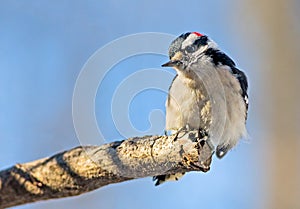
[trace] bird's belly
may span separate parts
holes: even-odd
[[[166,104],[166,130],[178,130],[182,128],[197,129],[208,129],[210,122],[210,102],[200,90],[188,88],[184,85],[178,82],[174,82],[172,87],[170,90],[170,94]],[[175,88],[176,92],[173,91]]]

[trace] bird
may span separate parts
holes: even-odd
[[[169,61],[161,66],[164,67],[173,67],[177,73],[171,84],[166,102],[166,125],[165,130],[174,133],[194,131],[198,132],[200,138],[206,137],[211,141],[215,148],[216,156],[221,159],[235,146],[242,137],[247,136],[246,123],[248,112],[248,83],[247,78],[244,72],[238,69],[235,63],[227,54],[223,52],[213,40],[206,35],[196,32],[187,32],[174,39],[169,47]],[[156,186],[168,181],[180,179],[185,173],[170,174],[155,176],[153,178]]]

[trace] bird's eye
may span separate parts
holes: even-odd
[[[189,45],[191,46],[187,46],[185,50],[187,51],[185,52],[191,53],[195,52],[197,48],[193,45]]]
[[[175,64],[178,66],[182,65],[183,63],[181,61],[177,60],[176,62],[175,60]]]

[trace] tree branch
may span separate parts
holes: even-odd
[[[195,134],[191,132],[180,137],[174,135],[170,136],[148,136],[132,138],[123,141],[119,141],[99,146],[81,146],[55,155],[51,157],[42,159],[27,163],[16,165],[0,172],[0,208],[9,207],[36,201],[78,195],[86,192],[91,191],[106,185],[139,178],[180,172],[201,171],[205,172],[209,170],[213,151],[205,140],[200,141],[195,138]]]

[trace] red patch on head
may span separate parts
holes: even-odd
[[[203,36],[203,34],[196,32],[191,33],[194,34],[198,36]]]

